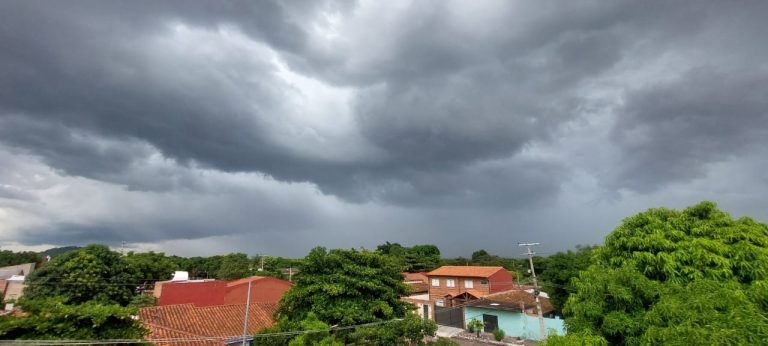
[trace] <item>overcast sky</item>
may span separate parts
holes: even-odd
[[[0,0],[0,246],[4,249],[44,249],[52,246],[97,243],[184,255],[208,255],[233,252],[300,257],[313,247],[371,248],[383,242],[437,245],[446,256],[468,256],[477,248],[508,257],[520,254],[516,242],[541,242],[541,254],[599,242],[626,217],[652,207],[682,208],[707,198],[734,215],[768,219],[768,1],[357,1],[50,1]]]

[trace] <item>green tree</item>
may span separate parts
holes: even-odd
[[[765,322],[768,317],[766,301],[768,284],[768,227],[749,218],[733,219],[710,202],[702,202],[681,212],[669,209],[652,209],[628,218],[607,237],[604,245],[595,251],[594,263],[573,281],[576,290],[569,298],[564,309],[569,332],[593,334],[603,337],[611,344],[696,344],[695,340],[722,340],[726,344],[739,344],[739,340],[766,340]],[[707,302],[711,299],[726,299],[732,308]],[[733,333],[741,333],[740,338],[732,339]],[[745,328],[744,323],[749,324],[751,328]]]
[[[341,330],[334,334],[343,342],[379,341],[384,344],[391,342],[398,344],[405,342],[414,342],[434,333],[434,322],[418,319],[411,311],[414,306],[399,299],[406,294],[408,289],[402,279],[400,266],[392,257],[365,250],[347,250],[337,249],[328,251],[324,248],[319,247],[313,249],[304,259],[300,267],[301,273],[294,282],[294,286],[284,296],[276,313],[279,322],[272,330],[300,330],[302,322],[313,316],[326,325],[342,327],[377,322],[387,322],[379,326],[359,329]]]
[[[586,270],[592,262],[592,255],[597,246],[578,246],[576,251],[559,252],[549,256],[547,269],[537,273],[543,284],[544,291],[548,293],[551,302],[555,308],[560,312],[570,294],[575,288],[571,279],[578,277],[579,272]]]
[[[147,252],[143,253],[136,253],[131,251],[123,258],[130,272],[134,273],[134,282],[143,284],[144,288],[150,288],[155,281],[168,280],[172,278],[173,272],[179,268],[177,264],[170,258],[165,256],[164,253]]]
[[[244,278],[250,275],[253,266],[247,255],[242,253],[232,253],[222,257],[221,264],[217,272],[217,278],[224,280],[234,280]]]
[[[87,340],[120,339],[141,339],[147,332],[139,321],[133,318],[136,313],[135,309],[112,304],[104,305],[93,301],[75,305],[68,304],[63,297],[57,297],[32,300],[22,297],[18,303],[26,313],[21,316],[0,316],[0,339],[34,339],[57,340],[66,339]]]
[[[471,257],[473,262],[475,261],[479,261],[487,258],[491,256],[486,250],[482,249],[478,250],[473,252]]]
[[[0,253],[0,267],[9,266],[28,263],[39,263],[43,257],[41,255],[35,252],[28,251],[22,252],[15,252],[8,250],[2,250]]]
[[[135,280],[138,274],[130,268],[119,253],[112,251],[104,245],[89,245],[76,251],[66,253],[55,258],[46,265],[30,274],[24,294],[29,300],[42,299],[57,296],[62,297],[67,304],[79,304],[93,300],[105,304],[118,304],[124,306],[128,304],[136,293],[137,288]]]

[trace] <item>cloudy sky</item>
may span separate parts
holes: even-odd
[[[405,244],[434,243],[448,256],[468,255],[479,247],[500,255],[518,255],[517,242],[540,242],[543,254],[601,241],[623,218],[652,207],[682,208],[708,198],[733,215],[768,220],[768,2],[762,1],[364,1],[42,1],[10,0],[0,1],[0,248],[35,249],[95,242],[184,255],[208,255],[235,251],[301,257],[313,246],[369,248],[386,241]]]

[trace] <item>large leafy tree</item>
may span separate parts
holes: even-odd
[[[329,251],[321,247],[312,249],[300,266],[301,274],[297,276],[293,286],[282,299],[276,315],[279,321],[271,331],[305,330],[307,325],[316,325],[318,321],[325,325],[341,327],[377,322],[388,322],[375,327],[347,329],[334,333],[334,337],[344,342],[370,342],[393,345],[419,343],[424,336],[434,334],[436,327],[433,322],[422,320],[412,313],[413,306],[399,299],[408,293],[408,287],[403,283],[400,264],[392,257],[365,250],[347,250],[337,249]]]
[[[603,337],[611,344],[695,344],[699,341],[720,344],[755,344],[768,339],[768,248],[768,227],[749,218],[735,219],[718,209],[714,203],[702,202],[681,212],[669,209],[652,209],[628,218],[607,237],[604,246],[595,251],[595,262],[574,281],[575,293],[570,296],[564,310],[569,332],[596,334]]]
[[[67,304],[78,304],[90,301],[95,301],[105,304],[116,304],[124,306],[131,302],[137,288],[137,272],[128,265],[119,253],[112,251],[107,247],[102,245],[89,245],[76,251],[69,252],[55,258],[40,269],[33,272],[28,279],[28,284],[23,294],[29,299],[43,299],[56,296],[62,297]]]

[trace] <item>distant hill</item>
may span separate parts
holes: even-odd
[[[76,246],[67,246],[63,247],[58,247],[49,249],[39,253],[42,255],[45,256],[51,256],[52,258],[65,253],[76,250],[80,249],[82,247]]]

